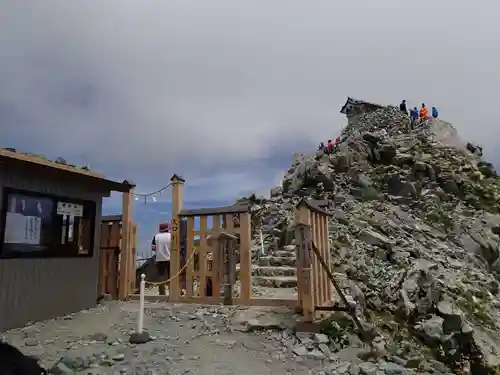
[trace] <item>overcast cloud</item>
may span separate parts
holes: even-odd
[[[482,143],[489,155],[496,156],[499,131],[498,106],[500,102],[500,26],[498,22],[500,4],[494,0],[460,1],[442,0],[438,1],[364,0],[353,1],[313,0],[216,0],[136,1],[0,0],[0,136],[2,145],[87,164],[111,178],[135,180],[140,191],[153,190],[165,184],[173,172],[187,177],[189,197],[195,200],[229,200],[245,192],[266,190],[277,183],[295,151],[309,151],[320,141],[336,136],[345,121],[338,112],[347,96],[383,103],[397,103],[404,98],[412,105],[423,102],[437,106],[443,118],[452,122],[465,138]]]

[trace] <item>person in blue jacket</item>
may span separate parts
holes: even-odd
[[[417,121],[419,116],[419,112],[417,108],[418,107],[414,107],[410,112],[411,125],[411,129],[413,130]]]
[[[431,110],[431,113],[433,118],[437,118],[438,116],[438,112],[436,108],[436,107],[433,106]]]

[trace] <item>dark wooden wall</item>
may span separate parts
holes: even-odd
[[[0,206],[2,202],[3,187],[8,187],[41,192],[69,197],[94,201],[97,205],[97,213],[95,229],[94,253],[92,258],[54,258],[32,259],[0,259],[0,332],[8,329],[22,326],[29,322],[38,321],[61,316],[84,309],[96,306],[98,282],[98,268],[100,225],[102,198],[106,193],[97,191],[89,192],[89,186],[81,183],[75,184],[71,179],[52,172],[29,168],[24,170],[16,169],[0,164]]]

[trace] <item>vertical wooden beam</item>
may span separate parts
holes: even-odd
[[[128,288],[130,286],[128,279],[131,275],[128,275],[130,269],[129,265],[132,260],[131,257],[131,244],[130,242],[131,220],[133,213],[133,208],[132,189],[128,192],[123,193],[122,208],[122,238],[120,250],[120,267],[119,271],[120,277],[118,292],[119,298],[121,300],[127,299],[129,293]]]
[[[297,254],[297,264],[298,272],[297,276],[301,286],[300,291],[300,298],[302,314],[306,322],[312,322],[314,319],[314,308],[313,283],[311,266],[312,256],[311,251],[312,247],[311,226],[302,223],[298,223],[295,228],[295,234]]]
[[[239,272],[241,285],[240,296],[241,305],[249,305],[252,295],[252,275],[251,252],[251,218],[250,213],[246,212],[240,214],[240,228],[238,229],[240,236],[240,274]],[[232,219],[231,224],[232,226]]]
[[[186,261],[190,258],[194,251],[194,221],[195,217],[189,216],[187,219],[187,228],[186,233],[187,231],[186,246]],[[192,260],[188,262],[185,270],[186,274],[186,295],[189,299],[194,296],[194,279],[193,275],[194,271],[194,261]]]
[[[137,237],[137,223],[131,220],[131,231],[130,235],[132,260],[129,266],[129,295],[135,290],[136,286],[136,279],[135,275],[136,265],[137,253],[136,255]]]
[[[99,294],[103,294],[107,292],[106,291],[108,267],[106,255],[106,250],[103,249],[107,240],[107,233],[106,229],[107,223],[101,222],[100,226],[101,228],[100,232],[99,253],[99,273],[98,288]]]
[[[317,258],[315,254],[311,254],[311,272],[312,276],[311,277],[312,281],[311,283],[312,287],[313,305],[315,307],[318,303],[318,297],[317,299],[318,291],[318,275]],[[317,243],[316,238],[316,232],[315,213],[309,210],[310,219],[311,227],[310,225],[311,241]]]
[[[328,265],[331,266],[331,259],[329,251],[328,223],[328,219],[327,215],[321,215],[321,227],[323,252],[323,256]],[[331,287],[328,277],[327,273],[323,271],[324,295],[324,301],[327,303],[331,301],[331,295],[330,291]]]
[[[213,263],[212,282],[212,290],[214,299],[220,299],[220,295],[221,285],[222,281],[219,274],[218,267],[220,260],[219,250],[218,245],[211,245]],[[221,220],[220,215],[212,215],[212,236],[221,231]]]
[[[329,217],[325,215],[325,244],[327,252],[327,263],[331,268],[332,261],[332,257],[329,246]],[[333,286],[329,279],[328,274],[327,275],[327,295],[328,301],[333,301]]]
[[[198,252],[199,256],[199,263],[200,267],[199,271],[200,275],[200,297],[206,297],[207,279],[207,244],[207,216],[203,215],[201,217],[200,215],[199,242]]]
[[[321,255],[325,258],[324,233],[323,235],[324,229],[324,214],[317,214],[318,220],[317,218],[318,229],[317,227],[319,245],[321,250],[320,251]],[[320,298],[321,300],[320,305],[324,305],[326,301],[326,274],[322,267],[319,263],[320,283]]]
[[[172,191],[172,233],[171,252],[170,275],[176,275],[180,269],[180,233],[180,219],[179,214],[182,209],[184,184],[185,180],[175,174],[171,177]],[[178,276],[169,283],[169,301],[178,301],[180,298],[180,280]]]
[[[299,238],[300,232],[296,230],[295,233],[296,255],[297,279],[297,287],[299,306],[303,307],[303,289],[304,287],[301,275],[303,274],[303,264],[300,259],[302,253],[299,244]],[[310,212],[307,206],[302,204],[295,208],[295,225],[303,224],[308,225],[310,224]]]

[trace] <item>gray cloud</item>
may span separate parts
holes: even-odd
[[[313,0],[263,1],[203,0],[157,2],[124,0],[68,2],[62,0],[24,1],[2,0],[0,17],[0,135],[18,145],[27,145],[30,151],[76,157],[116,177],[136,179],[145,188],[158,185],[175,171],[195,181],[223,180],[225,185],[212,181],[211,194],[218,197],[232,191],[263,189],[276,181],[283,168],[282,164],[263,174],[269,157],[283,155],[336,135],[344,121],[338,112],[347,95],[383,103],[396,103],[404,97],[412,104],[423,102],[438,106],[443,117],[453,122],[464,137],[480,142],[488,149],[496,145],[498,127],[500,32],[496,17],[500,7],[497,2],[480,0],[473,3],[442,0],[438,3],[424,0],[416,4],[394,0],[341,2]],[[253,168],[238,167],[251,161]]]

